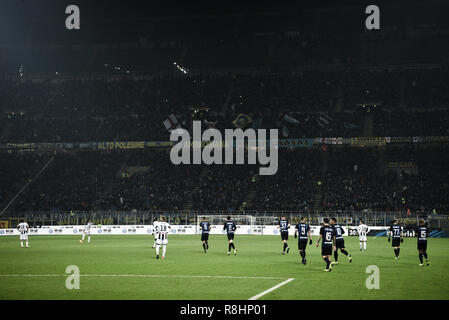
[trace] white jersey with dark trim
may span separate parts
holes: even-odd
[[[28,234],[29,226],[26,222],[21,222],[23,223],[19,223],[17,227],[18,231],[22,234]]]
[[[370,230],[368,226],[364,224],[362,224],[357,227],[357,230],[360,237],[366,237],[369,231]]]
[[[171,231],[171,227],[169,223],[165,222],[159,222],[156,224],[155,222],[154,226],[154,230],[156,237],[157,240],[161,240],[162,241],[167,240],[167,236],[170,231]]]

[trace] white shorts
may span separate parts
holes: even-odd
[[[83,234],[85,234],[89,236],[91,235],[90,229],[89,231],[84,231]]]
[[[359,241],[367,241],[367,236],[366,235],[364,236],[359,236]]]
[[[28,240],[28,234],[20,234],[20,238],[21,242],[23,240]]]
[[[165,240],[161,240],[157,239],[156,242],[157,245],[166,245],[168,244],[168,240],[166,238]]]

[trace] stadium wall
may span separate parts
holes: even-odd
[[[96,235],[123,235],[134,234],[138,235],[153,234],[153,225],[104,225],[102,226],[93,226],[91,229],[91,234]],[[43,226],[39,228],[30,228],[29,235],[73,235],[82,234],[85,229],[85,225],[75,225],[73,226]],[[279,230],[277,226],[269,225],[264,226],[256,225],[238,225],[235,234],[241,234],[264,235],[279,235]],[[172,234],[199,234],[200,232],[199,228],[194,225],[172,225]],[[0,229],[0,236],[19,235],[19,231],[16,229]],[[210,234],[223,234],[227,233],[223,229],[223,225],[212,225],[211,228]],[[319,233],[320,226],[311,226],[311,231],[312,235],[317,236]],[[348,227],[343,227],[345,230],[345,236],[349,235],[353,235],[353,231],[348,232]],[[372,227],[379,231],[386,230],[387,227]],[[290,235],[294,236],[294,228],[292,227],[289,231]]]
[[[91,235],[149,235],[153,234],[153,225],[104,225],[102,226],[93,226],[91,229]],[[78,225],[76,226],[43,226],[40,228],[30,228],[29,235],[75,235],[82,234],[85,229],[85,225]],[[279,230],[277,226],[269,225],[264,226],[256,225],[238,225],[235,234],[258,235],[279,235]],[[192,235],[201,233],[199,229],[196,225],[172,225],[172,230],[171,234],[179,234]],[[389,226],[376,226],[371,228],[367,236],[377,237],[386,236]],[[0,229],[0,236],[17,236],[21,233],[16,229]],[[430,231],[429,237],[449,237],[449,232],[435,229]],[[357,227],[342,227],[345,231],[344,236],[358,236]],[[213,225],[209,234],[226,234],[222,225]],[[321,226],[310,226],[312,236],[319,236],[319,231]],[[415,231],[413,230],[404,230],[404,237],[415,237]],[[289,229],[289,235],[294,236],[294,227]]]

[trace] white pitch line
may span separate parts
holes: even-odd
[[[209,275],[149,275],[127,274],[120,274],[116,275],[112,274],[108,275],[109,274],[94,274],[90,275],[86,274],[81,274],[78,276],[85,277],[125,277],[148,278],[203,278],[226,279],[256,279],[275,280],[284,279],[286,278],[274,277],[269,277],[259,276],[261,277],[253,276],[225,276],[217,275],[219,276]],[[17,274],[0,274],[0,277],[66,277],[70,275],[70,274]]]
[[[286,280],[269,289],[262,292],[258,294],[257,295],[250,298],[247,300],[256,300],[265,295],[271,292],[288,283],[294,280],[294,278],[290,278]]]

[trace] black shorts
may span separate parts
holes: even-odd
[[[233,240],[234,238],[234,233],[227,233],[227,236],[228,240]]]
[[[202,233],[201,237],[201,241],[208,241],[209,235],[208,233]]]
[[[284,240],[288,240],[288,231],[281,231],[281,239]]]
[[[305,250],[307,246],[308,239],[299,239],[298,242],[298,250]]]
[[[400,247],[400,238],[393,238],[392,241],[392,247]]]
[[[427,249],[427,240],[418,240],[417,247],[418,250],[422,250],[426,251]]]
[[[333,245],[331,244],[323,244],[322,246],[321,255],[323,256],[332,255]]]
[[[336,248],[339,249],[343,249],[345,248],[344,239],[336,239]]]

